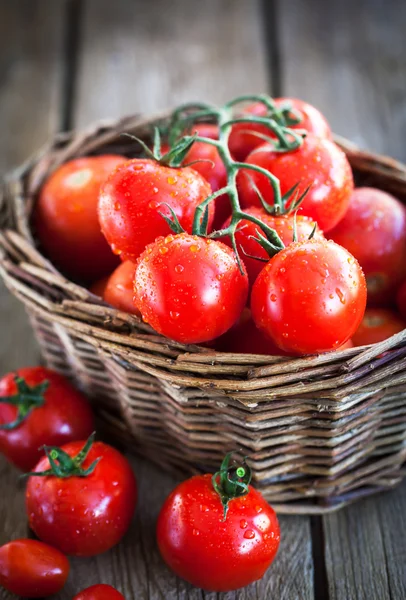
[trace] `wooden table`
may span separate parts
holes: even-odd
[[[329,119],[335,131],[366,147],[406,160],[406,2],[395,0],[242,0],[0,0],[0,170],[5,171],[25,159],[59,129],[84,126],[93,120],[141,111],[151,112],[186,100],[203,99],[220,102],[239,94],[268,90],[274,95],[297,95],[319,106]],[[133,458],[133,464],[139,480],[141,499],[132,526],[123,543],[104,556],[85,560],[72,560],[72,572],[66,588],[57,598],[67,600],[84,587],[99,582],[111,583],[123,592],[127,600],[155,599],[292,600],[400,600],[406,598],[406,486],[325,517],[281,517],[282,541],[279,556],[263,581],[236,593],[212,595],[192,588],[172,575],[162,563],[155,544],[154,529],[159,507],[177,481],[141,459]],[[38,351],[21,307],[1,287],[0,302],[0,373],[39,361]],[[16,471],[1,460],[0,543],[27,534],[23,500],[25,491]],[[0,598],[10,597],[1,591]]]

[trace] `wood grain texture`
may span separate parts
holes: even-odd
[[[406,160],[406,120],[405,101],[406,79],[406,38],[404,34],[406,19],[406,3],[402,0],[337,0],[322,3],[318,0],[292,0],[288,2],[277,0],[278,25],[277,29],[280,45],[282,90],[285,95],[300,96],[319,107],[332,124],[334,131],[358,143],[361,147],[384,153],[402,160]]]
[[[5,173],[25,160],[35,151],[57,130],[60,117],[59,108],[60,104],[62,63],[63,13],[64,4],[48,0],[33,2],[29,0],[14,0],[1,3],[0,33],[0,175]],[[22,307],[4,288],[0,282],[0,321],[1,325],[0,372],[35,362],[38,358],[38,351]]]
[[[316,0],[285,2],[278,0],[277,12],[281,62],[279,67],[283,94],[302,97],[318,106],[328,117],[334,130],[365,147],[406,160],[406,147],[404,142],[406,131],[406,40],[404,33],[406,18],[406,4],[398,0],[388,3],[383,0],[337,1],[322,4]],[[325,563],[327,575],[329,598],[336,600],[400,600],[406,597],[406,573],[404,568],[406,556],[405,536],[397,533],[405,530],[406,498],[406,485],[396,491],[355,504],[347,509],[323,518]]]
[[[80,35],[81,59],[77,83],[76,124],[82,125],[98,118],[114,117],[139,111],[150,113],[183,102],[197,99],[221,102],[241,93],[265,91],[268,87],[259,0],[207,0],[200,2],[185,0],[155,0],[151,3],[140,0],[84,0],[84,19]]]

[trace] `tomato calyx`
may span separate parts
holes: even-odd
[[[243,463],[230,466],[230,462],[232,454],[230,451],[225,457],[220,467],[220,470],[213,475],[212,480],[212,484],[214,489],[219,496],[223,507],[223,520],[226,519],[229,503],[233,499],[247,495],[249,492],[249,485],[252,476],[252,472],[249,466],[243,460]]]
[[[185,136],[179,139],[171,145],[168,151],[162,153],[162,145],[161,134],[159,128],[155,126],[154,131],[154,137],[152,149],[141,139],[131,134],[125,133],[123,135],[130,138],[138,143],[142,148],[147,157],[163,166],[177,168],[181,166],[188,166],[192,164],[184,165],[183,162],[187,154],[198,137],[197,135]]]
[[[86,477],[92,474],[102,457],[98,457],[90,466],[85,469],[82,466],[89,453],[95,438],[95,431],[89,437],[82,449],[73,457],[70,456],[60,448],[53,446],[43,446],[44,452],[50,463],[50,468],[41,472],[29,472],[23,476],[54,476],[59,478],[80,477]]]
[[[28,385],[24,378],[17,375],[14,379],[17,389],[17,393],[11,396],[5,396],[0,398],[0,403],[5,403],[13,405],[17,407],[17,415],[14,421],[0,425],[0,430],[13,430],[20,426],[21,424],[33,410],[43,405],[45,401],[44,395],[49,386],[49,381],[44,381],[37,385],[32,386]]]

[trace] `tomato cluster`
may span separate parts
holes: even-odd
[[[357,344],[369,343],[359,328],[366,306],[389,308],[406,275],[406,209],[397,199],[378,189],[363,187],[355,189],[351,167],[343,151],[334,143],[328,122],[316,108],[299,99],[260,97],[257,101],[241,107],[237,99],[219,110],[190,107],[184,115],[176,111],[163,139],[155,136],[153,149],[142,144],[146,155],[130,160],[120,156],[106,155],[76,159],[57,169],[43,186],[33,220],[41,245],[55,263],[70,276],[90,284],[90,290],[116,309],[139,316],[159,333],[182,343],[209,343],[212,348],[226,350],[235,330],[248,339],[236,344],[244,352],[298,355],[326,352],[339,348],[353,336]],[[237,327],[247,302],[251,309],[250,326]],[[405,292],[398,291],[399,311],[405,315]],[[119,256],[123,262],[112,271],[112,266]]]

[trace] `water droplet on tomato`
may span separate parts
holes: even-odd
[[[183,265],[179,264],[177,264],[174,269],[176,273],[181,273],[185,270],[184,269]]]
[[[120,211],[121,206],[120,202],[115,202],[114,205],[114,209],[118,211],[119,209]]]
[[[344,304],[346,303],[346,301],[344,293],[338,288],[335,289],[337,296],[338,296],[341,303]]]
[[[248,526],[248,524],[246,520],[242,519],[241,521],[240,519],[240,528],[242,529],[246,529]]]
[[[163,255],[167,253],[168,252],[168,248],[165,246],[161,246],[159,249],[159,253]]]
[[[253,530],[247,529],[244,534],[244,538],[248,539],[252,539],[255,538],[255,532]]]
[[[174,319],[178,319],[180,315],[180,313],[175,311],[170,311],[170,313],[169,313],[171,318]]]
[[[192,253],[196,253],[200,251],[200,247],[194,244],[192,244],[189,248]]]
[[[270,300],[273,302],[275,302],[277,299],[277,297],[275,293],[272,293],[270,296]]]
[[[154,186],[153,191],[156,195],[159,191],[160,190],[156,187],[155,188]]]
[[[177,181],[177,177],[175,176],[170,176],[167,178],[167,182],[171,185],[175,184]]]
[[[198,536],[200,532],[196,529],[193,529],[192,533],[194,536]]]

